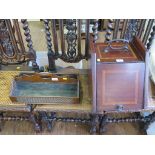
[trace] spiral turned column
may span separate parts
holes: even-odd
[[[74,58],[75,60],[77,55],[76,46],[77,45],[76,42],[77,38],[76,29],[77,29],[76,24],[76,20],[72,19],[67,19],[66,22],[66,28],[68,31],[66,35],[67,45],[68,43],[67,53],[68,59],[74,60]]]
[[[124,39],[130,41],[134,38],[133,37],[137,35],[138,29],[138,20],[136,19],[130,19],[128,23],[127,29],[125,35],[124,34]]]
[[[106,41],[110,41],[112,33],[112,31],[113,27],[112,29],[113,23],[113,19],[109,19],[108,22],[108,24],[106,32],[105,39]]]
[[[55,58],[54,51],[52,49],[51,35],[50,30],[49,23],[49,19],[44,19],[43,22],[44,20],[44,24],[46,36],[47,45],[48,51],[48,56],[49,68],[48,66],[49,71],[55,71],[56,70],[55,67],[55,60],[54,56]]]
[[[98,19],[94,19],[93,28],[92,27],[93,33],[93,42],[95,43],[97,41],[98,37]]]
[[[147,44],[147,49],[150,49],[152,42],[155,36],[155,26],[153,26],[153,30],[150,35],[151,35],[151,36],[148,41],[149,41]]]
[[[33,69],[38,69],[39,68],[36,61],[36,52],[33,48],[33,43],[31,37],[30,31],[28,23],[26,19],[22,19],[21,22],[22,22],[24,31],[25,31],[24,34],[26,37],[27,46],[29,49],[27,56],[29,60],[30,59],[32,61],[32,65]]]

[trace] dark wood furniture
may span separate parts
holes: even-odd
[[[92,64],[93,62],[92,68],[93,72],[92,73],[92,77],[95,77],[96,97],[96,113],[102,113],[105,111],[119,111],[130,110],[134,109],[135,110],[139,110],[143,108],[144,77],[145,73],[145,53],[146,49],[145,48],[136,36],[131,43],[127,44],[121,43],[120,41],[112,43],[98,43],[94,44],[93,55],[97,55],[92,57]],[[125,48],[122,46],[128,46]]]
[[[91,128],[90,133],[96,133],[99,129],[101,134],[104,130],[106,123],[138,122],[148,123],[155,118],[155,112],[147,117],[142,117],[138,112],[154,110],[153,108],[148,108],[148,106],[144,104],[147,99],[147,89],[148,83],[145,76],[148,71],[147,67],[149,54],[145,50],[144,45],[146,44],[154,20],[150,18],[145,31],[143,31],[146,24],[145,18],[138,23],[136,19],[132,20],[124,20],[121,33],[119,28],[120,20],[108,20],[108,24],[105,37],[105,41],[120,38],[130,40],[130,43],[127,47],[125,43],[120,43],[121,48],[114,46],[119,44],[118,42],[112,43],[115,48],[107,47],[108,43],[97,43],[98,35],[98,21],[96,18],[93,23],[93,40],[91,37],[89,30],[90,19],[86,19],[86,35],[84,51],[82,51],[81,38],[81,20],[69,19],[64,21],[63,19],[58,20],[59,32],[56,29],[56,19],[43,19],[43,25],[45,29],[45,34],[47,42],[49,66],[47,71],[52,72],[71,74],[78,73],[81,85],[80,92],[80,104],[61,104],[63,105],[39,104],[35,105],[22,103],[13,102],[9,99],[9,102],[3,101],[0,102],[0,121],[7,120],[27,120],[33,122],[36,130],[41,130],[41,126],[44,121],[47,125],[48,129],[51,131],[54,121],[73,122],[86,123],[90,125]],[[23,75],[23,71],[33,70],[39,72],[39,67],[36,62],[36,54],[33,48],[33,44],[27,19],[23,19],[22,22],[28,50],[22,53],[21,49],[23,44],[20,36],[20,32],[18,29],[17,20],[15,21],[16,29],[14,32],[14,27],[9,25],[10,21],[6,20],[1,20],[1,26],[0,24],[1,31],[5,30],[6,32],[5,39],[0,33],[0,39],[10,41],[6,44],[11,46],[9,53],[13,49],[18,46],[19,49],[14,51],[21,57],[13,57],[14,61],[12,63],[12,57],[7,56],[7,59],[4,59],[5,53],[0,45],[1,58],[0,56],[0,64],[2,64],[3,76],[1,76],[2,80],[0,82],[4,80],[6,75],[12,70],[13,72],[19,68],[16,64],[24,63],[32,60],[32,68],[20,65],[20,70]],[[90,44],[93,52],[91,59],[92,67],[92,76],[88,76],[90,70],[62,69],[56,67],[55,62],[58,58],[66,62],[72,63],[76,63],[84,59],[89,61],[90,55]],[[15,111],[16,113],[23,112],[24,109],[27,113],[27,117],[23,117],[22,115],[16,116],[5,116],[5,112]],[[120,114],[125,113],[134,113],[134,116],[121,117],[112,117],[110,113],[115,113]],[[1,90],[1,99],[9,98],[8,91],[5,96]],[[147,47],[148,49],[151,44],[151,39],[154,35],[154,33],[150,33],[152,34]],[[10,78],[5,86],[10,86],[11,79]],[[134,38],[134,36],[138,36],[143,42],[142,44],[138,38]],[[13,33],[15,32],[19,32],[18,37]],[[65,27],[68,33],[64,34],[64,29]],[[73,117],[69,116],[71,112],[75,116]],[[21,46],[17,45],[19,39]],[[51,36],[50,27],[53,31]],[[60,39],[60,46],[58,46],[58,42]],[[60,112],[62,116],[58,116]],[[76,117],[77,113],[80,117]],[[52,39],[54,44],[52,46]],[[3,66],[8,64],[10,66]],[[13,44],[16,47],[12,47]],[[8,63],[2,63],[6,61]],[[13,77],[11,72],[11,77]]]
[[[19,74],[19,71],[18,71],[12,70],[14,71],[0,71],[0,115],[1,113],[0,120],[0,131],[2,127],[2,122],[3,120],[8,121],[30,121],[34,124],[36,131],[40,131],[41,128],[40,127],[36,118],[36,116],[33,112],[33,108],[35,108],[31,105],[23,103],[12,102],[9,97],[10,90],[11,86],[11,82],[13,78]]]
[[[42,73],[30,73],[26,72],[19,75],[18,75],[13,79],[11,88],[10,97],[10,98],[12,102],[16,102],[30,104],[78,104],[79,102],[79,87],[80,83],[79,82],[79,78],[77,74],[66,74],[68,75],[62,74]]]

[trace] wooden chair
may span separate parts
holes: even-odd
[[[32,105],[28,105],[24,103],[12,103],[9,97],[9,92],[11,85],[11,81],[15,76],[19,74],[18,68],[17,65],[24,64],[29,61],[34,61],[35,63],[35,51],[32,50],[32,43],[29,42],[31,41],[27,39],[29,44],[28,44],[30,51],[26,52],[21,34],[19,26],[18,21],[17,19],[13,19],[12,21],[8,19],[3,20],[2,18],[0,21],[0,65],[2,65],[3,65],[3,67],[1,66],[0,75],[0,114],[1,112],[0,120],[1,122],[5,120],[10,121],[10,120],[14,121],[19,120],[23,121],[24,120],[32,121],[35,125],[36,130],[40,130],[39,126],[37,122],[34,114],[32,111],[33,107]],[[6,115],[6,114],[14,112],[15,114],[14,116],[10,115]],[[22,66],[24,67],[20,69],[24,69],[26,70],[29,68],[25,66]],[[18,115],[18,113],[20,113],[23,112],[23,115]],[[31,36],[27,36],[27,33],[25,33],[28,38]],[[25,27],[23,28],[27,30]],[[31,70],[33,69],[28,69]]]

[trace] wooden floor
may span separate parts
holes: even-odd
[[[13,122],[10,121],[3,123],[2,130],[0,133],[2,135],[36,135],[34,134],[41,135],[89,135],[89,131],[90,127],[88,125],[72,123],[68,123],[56,122],[52,131],[53,132],[48,132],[47,128],[46,127],[44,123],[43,126],[44,130],[40,133],[36,133],[33,128],[33,124],[30,122],[22,121],[24,122],[17,121],[19,122]],[[105,135],[144,135],[145,133],[141,128],[140,130],[140,125],[137,123],[123,123],[119,124],[109,124],[106,126],[107,132],[106,130]]]

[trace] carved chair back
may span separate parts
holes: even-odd
[[[105,37],[105,41],[108,41],[114,39],[123,39],[130,40],[134,37],[132,36],[138,36],[141,40],[143,43],[147,48],[148,49],[150,48],[152,39],[150,38],[151,32],[151,30],[154,24],[154,19],[120,19],[122,20],[118,19],[112,20],[114,19],[109,19],[107,25],[107,27]]]
[[[98,39],[98,31],[99,19],[94,19],[90,20],[90,19],[83,20],[79,19],[65,19],[67,20],[61,19],[58,20],[54,19],[44,19],[42,21],[44,26],[48,52],[49,68],[51,71],[55,70],[55,60],[59,58],[66,62],[73,63],[79,62],[80,60],[84,59],[88,60],[90,55],[89,52],[90,41],[96,42]],[[31,34],[28,23],[29,22],[25,19],[20,20],[22,21],[24,33],[28,48],[28,51],[26,51],[24,45],[22,36],[20,31],[19,24],[17,19],[10,20],[5,18],[5,20],[1,19],[0,22],[0,64],[17,64],[32,60],[31,61],[34,68],[38,68],[36,61],[36,53],[33,47],[33,43],[31,38]],[[149,50],[152,40],[155,33],[155,27],[151,33],[151,30],[154,23],[154,19],[147,19],[149,20],[143,19],[119,19],[111,20],[113,19],[108,19],[107,27],[103,36],[105,42],[106,41],[117,39],[122,39],[131,40],[134,35],[138,36],[146,46]],[[82,41],[84,41],[84,49],[83,47]],[[84,31],[82,30],[84,25]]]
[[[25,48],[23,42],[22,36],[21,35],[19,26],[18,21],[19,20],[13,19],[12,21],[8,19],[0,19],[0,62],[1,62],[0,64],[9,65],[15,64],[22,63],[26,61],[26,53]]]
[[[85,27],[84,31],[85,41],[85,48],[83,52],[82,49],[82,44],[81,46],[82,38],[82,20],[80,19],[65,19],[67,20],[61,19],[57,20],[55,19],[49,20],[51,19],[45,19],[43,20],[45,29],[47,44],[48,52],[49,64],[49,68],[50,70],[54,70],[54,61],[59,58],[65,62],[72,63],[76,63],[83,59],[88,59],[90,55],[89,54],[90,33],[90,21],[89,19],[85,20]],[[52,34],[51,36],[50,29],[52,30]],[[52,45],[52,39],[53,41],[54,48]],[[59,45],[60,43],[60,47]]]

